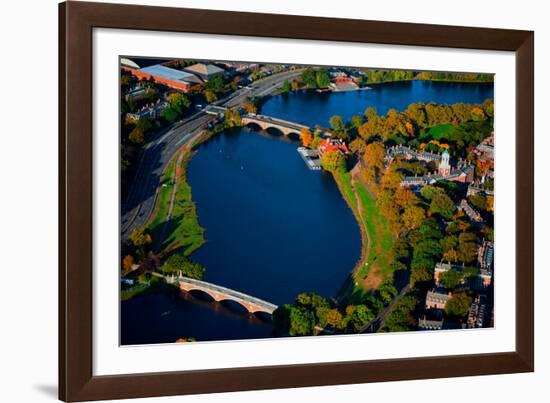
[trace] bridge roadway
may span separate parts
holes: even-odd
[[[126,198],[122,200],[121,213],[121,236],[123,240],[127,239],[133,229],[141,227],[146,224],[154,208],[157,191],[163,171],[172,157],[182,146],[191,144],[202,132],[209,122],[213,121],[216,117],[201,111],[173,125],[145,147],[135,175],[128,189]],[[291,80],[300,74],[303,68],[276,74],[255,82],[251,88],[243,88],[238,90],[226,97],[215,102],[216,106],[227,107],[236,107],[249,97],[265,95],[274,91],[286,80]]]
[[[247,114],[242,117],[242,121],[245,125],[253,123],[265,130],[271,128],[275,128],[279,130],[286,135],[293,133],[300,135],[300,131],[303,129],[309,129],[309,127],[305,125],[298,123],[285,120],[264,115],[254,114]]]
[[[216,301],[230,300],[240,304],[247,309],[249,313],[262,312],[272,314],[277,309],[277,305],[232,289],[207,282],[182,276],[173,277],[165,276],[166,281],[173,283],[177,282],[180,289],[187,291],[199,290],[211,296]]]

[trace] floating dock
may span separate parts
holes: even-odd
[[[321,161],[318,153],[316,150],[312,150],[304,147],[298,147],[297,151],[305,162],[309,169],[314,170],[321,170]]]

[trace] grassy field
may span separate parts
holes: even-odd
[[[199,224],[195,205],[192,199],[191,189],[186,179],[186,173],[187,165],[192,154],[187,151],[181,161],[180,177],[178,181],[173,210],[170,220],[166,220],[168,214],[171,196],[173,189],[173,180],[178,154],[171,160],[164,172],[158,192],[155,208],[147,227],[151,234],[153,239],[155,251],[162,256],[177,249],[183,249],[184,255],[189,255],[204,243],[204,230]]]
[[[442,124],[434,126],[430,128],[424,133],[419,136],[419,141],[430,140],[438,140],[442,138],[447,136],[450,131],[454,129],[454,126],[451,122],[446,124]]]
[[[337,174],[335,178],[344,197],[353,211],[355,216],[360,222],[362,232],[367,236],[363,241],[363,249],[362,258],[354,270],[354,274],[359,283],[366,278],[370,271],[374,268],[384,281],[392,275],[391,263],[392,257],[391,251],[393,244],[392,236],[389,230],[387,221],[380,213],[375,201],[367,189],[357,180],[352,187],[351,176],[350,172],[345,173]]]
[[[366,277],[370,269],[375,266],[386,280],[391,274],[391,259],[392,261],[391,251],[393,244],[393,240],[388,225],[387,221],[380,213],[375,201],[369,192],[360,182],[356,182],[355,186],[358,198],[361,202],[363,219],[370,241],[370,247],[367,259],[368,266],[363,265],[356,275],[361,278]]]
[[[494,129],[492,120],[486,120],[482,121],[474,121],[462,122],[456,126],[451,123],[442,124],[434,126],[428,129],[417,138],[421,142],[428,142],[431,140],[444,140],[449,143],[455,143],[459,141],[469,144],[476,144],[484,138],[488,136]]]

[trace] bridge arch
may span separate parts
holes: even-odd
[[[251,121],[247,121],[249,122],[245,122],[245,127],[246,127],[252,130],[258,131],[262,131],[263,129],[263,127],[259,124],[257,122]]]
[[[188,292],[199,291],[208,295],[216,302],[231,301],[243,306],[248,312],[253,314],[257,312],[261,312],[270,315],[277,309],[277,306],[271,303],[237,291],[203,281],[184,277],[180,277],[176,278],[172,278],[169,280],[178,284],[180,289]]]

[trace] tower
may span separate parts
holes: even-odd
[[[445,150],[442,155],[441,160],[439,166],[439,174],[445,177],[449,175],[451,170],[450,162],[450,158],[449,151]]]

